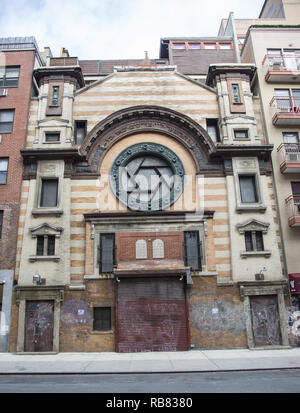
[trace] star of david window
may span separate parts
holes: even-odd
[[[165,146],[153,143],[143,143],[130,146],[118,155],[113,164],[110,173],[110,181],[111,187],[116,197],[129,208],[133,210],[148,211],[154,211],[167,209],[178,199],[182,192],[184,183],[184,177],[185,173],[183,165],[178,156],[171,150]]]

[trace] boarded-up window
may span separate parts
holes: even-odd
[[[96,331],[107,331],[111,330],[111,307],[94,307],[94,313],[93,330]]]
[[[100,272],[103,273],[109,273],[113,272],[113,268],[115,263],[115,235],[113,234],[100,234]]]
[[[192,270],[201,270],[201,261],[200,248],[199,235],[198,231],[188,231],[184,233],[184,244],[185,260],[185,264],[186,266],[190,266]]]

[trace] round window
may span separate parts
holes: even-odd
[[[182,163],[176,154],[171,150],[165,146],[153,143],[143,143],[130,146],[118,155],[113,164],[110,173],[110,181],[111,187],[116,197],[129,208],[133,210],[148,211],[154,211],[166,209],[178,199],[183,190],[185,171]]]

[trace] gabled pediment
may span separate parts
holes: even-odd
[[[259,221],[255,219],[251,219],[242,224],[237,224],[236,226],[238,230],[241,234],[245,233],[247,231],[262,231],[263,233],[267,233],[269,228],[269,226],[270,224]]]
[[[56,237],[60,237],[62,230],[63,232],[63,227],[54,226],[50,224],[46,223],[45,223],[38,225],[39,226],[29,228],[30,231],[33,238],[34,238],[39,235],[44,235],[42,236],[49,235],[55,235]]]

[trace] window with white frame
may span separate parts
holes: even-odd
[[[8,66],[3,69],[5,70],[0,72],[0,88],[5,87],[5,88],[14,87],[18,87],[20,68],[19,66]]]
[[[5,185],[7,182],[8,164],[8,158],[0,158],[0,185]]]
[[[2,134],[8,133],[12,133],[13,129],[14,115],[14,109],[4,109],[0,110],[0,133],[4,133]]]

